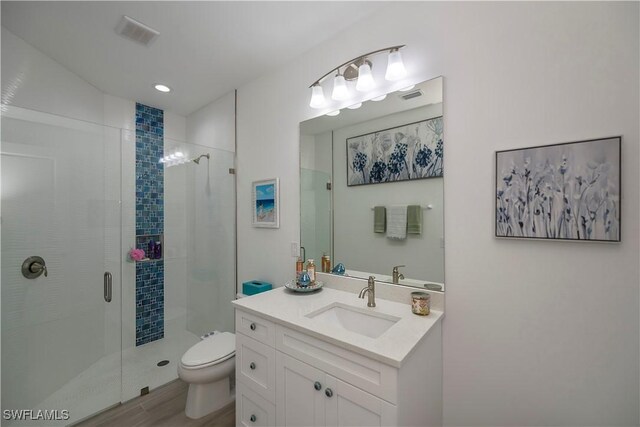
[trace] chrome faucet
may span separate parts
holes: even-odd
[[[392,277],[392,283],[395,284],[399,284],[399,280],[404,280],[405,278],[403,274],[399,272],[398,268],[403,267],[407,267],[404,265],[393,266]]]
[[[359,298],[364,299],[364,295],[368,292],[368,298],[367,307],[376,307],[375,298],[375,276],[369,276],[368,283],[367,287],[362,289],[359,294]]]

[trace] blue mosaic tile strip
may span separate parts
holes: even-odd
[[[164,165],[158,161],[164,156],[164,123],[162,110],[136,103],[136,235],[158,235],[164,233]],[[136,263],[136,346],[164,338],[164,260]]]
[[[144,344],[160,339],[164,337],[164,262],[161,260],[136,264],[136,346]]]

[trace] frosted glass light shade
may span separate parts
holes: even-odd
[[[387,95],[386,94],[376,97],[375,97],[370,100],[375,101],[381,101],[385,99]]]
[[[325,114],[328,116],[336,116],[340,114],[340,110],[336,110],[328,113]]]
[[[325,103],[325,99],[323,89],[319,84],[317,85],[312,86],[312,94],[310,102],[310,107],[315,108],[321,108],[323,107]]]
[[[385,79],[389,81],[393,81],[398,80],[405,77],[407,73],[403,63],[400,51],[396,50],[389,53],[388,60],[387,71],[386,69]]]
[[[369,64],[365,62],[365,63],[361,65],[358,69],[358,77],[356,85],[356,90],[364,92],[371,90],[375,87],[375,82],[373,78],[371,68]]]
[[[360,108],[362,106],[362,102],[361,102],[354,104],[346,107],[349,109],[350,109],[354,110]]]
[[[334,80],[334,85],[332,95],[332,99],[338,101],[343,101],[349,98],[349,94],[348,90],[344,76],[337,74]]]

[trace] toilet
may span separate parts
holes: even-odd
[[[185,413],[188,418],[197,419],[215,411],[230,403],[235,399],[231,391],[231,377],[235,370],[235,334],[227,332],[222,332],[209,336],[188,349],[182,357],[178,367],[178,376],[185,382],[189,384]]]

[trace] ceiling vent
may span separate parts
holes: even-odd
[[[159,35],[159,32],[125,15],[124,15],[115,30],[120,35],[126,38],[148,47]]]
[[[419,89],[409,92],[400,94],[399,97],[406,101],[414,98],[419,97],[423,95],[423,92]]]

